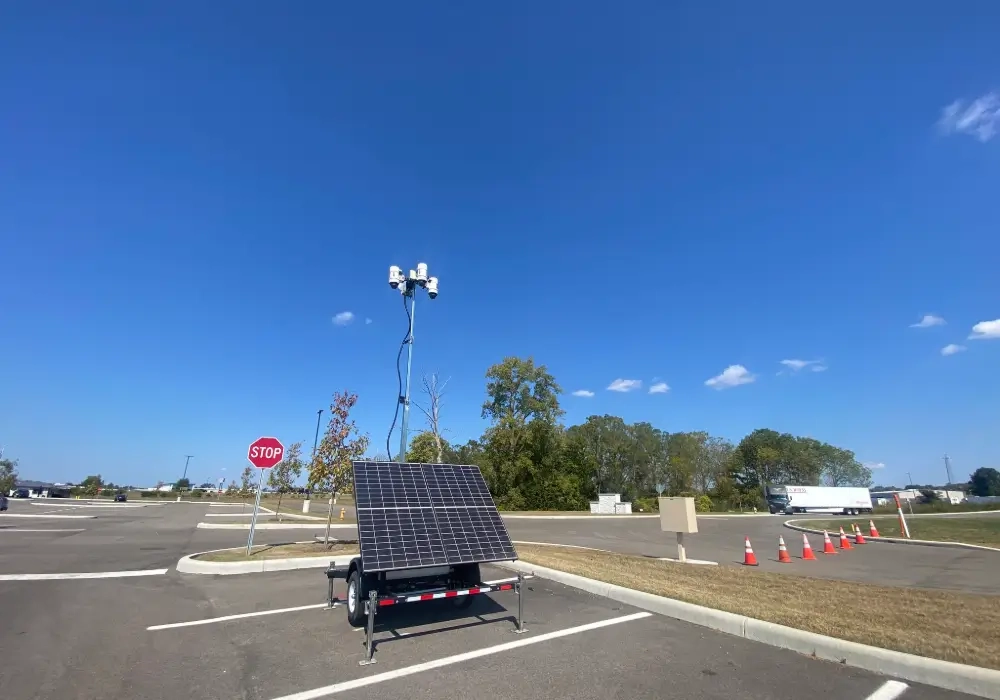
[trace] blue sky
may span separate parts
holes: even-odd
[[[398,295],[386,285],[387,266],[427,262],[442,282],[438,300],[418,299],[414,370],[451,376],[443,416],[454,442],[480,435],[485,368],[507,355],[535,356],[562,384],[568,423],[607,412],[672,430],[703,429],[735,440],[758,426],[806,434],[855,450],[862,461],[883,464],[878,482],[941,481],[946,450],[959,477],[999,461],[1000,338],[967,339],[975,325],[1000,319],[1000,134],[1000,54],[996,51],[1000,6],[983,1],[954,10],[899,2],[804,9],[802,3],[516,2],[495,6],[424,3],[101,2],[5,6],[0,31],[0,440],[26,477],[75,481],[92,472],[133,484],[178,478],[188,453],[195,482],[239,473],[248,443],[262,433],[311,445],[316,413],[339,388],[360,393],[356,419],[382,450],[396,400],[395,355],[406,324]],[[911,327],[929,313],[945,322]],[[339,326],[333,318],[349,310],[354,321]],[[781,360],[818,361],[796,370]],[[1000,322],[980,332],[1000,337]]]

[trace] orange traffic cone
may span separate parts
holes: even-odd
[[[817,560],[814,554],[809,541],[805,532],[803,534],[802,559],[805,560]]]
[[[758,566],[758,562],[752,549],[750,541],[747,536],[745,539],[745,554],[744,565],[751,566]]]
[[[862,545],[867,544],[860,528],[860,527],[852,523],[854,528],[855,538],[855,545]]]
[[[827,530],[824,530],[824,548],[823,553],[829,555],[836,555],[837,553],[832,542]]]
[[[787,550],[786,545],[784,541],[782,536],[779,536],[778,563],[791,563],[791,558]]]
[[[854,549],[853,548],[842,526],[841,525],[839,536],[839,548],[842,550]]]
[[[871,518],[869,522],[870,532],[870,537],[880,537],[879,533],[873,521]]]

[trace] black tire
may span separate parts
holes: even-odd
[[[347,605],[348,621],[351,626],[356,627],[361,627],[365,626],[367,619],[364,602],[368,597],[368,592],[365,588],[363,580],[358,570],[354,569],[349,576],[347,584]]]
[[[453,578],[453,584],[460,589],[468,588],[477,585],[481,582],[480,568],[478,564],[464,564],[455,567]],[[464,595],[453,598],[453,603],[456,608],[463,609],[470,607],[474,603],[476,595]]]

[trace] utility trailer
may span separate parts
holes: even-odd
[[[354,627],[365,627],[366,654],[360,665],[374,664],[374,620],[378,611],[389,606],[451,598],[458,607],[469,607],[477,594],[514,590],[518,596],[517,633],[526,631],[523,625],[523,575],[496,581],[482,582],[480,563],[514,560],[518,557],[478,467],[470,465],[422,464],[360,461],[352,462],[360,555],[344,566],[331,565],[327,570],[329,607],[335,607],[334,580],[343,579],[347,584],[346,602],[348,622]]]

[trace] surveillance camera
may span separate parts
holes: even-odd
[[[428,268],[426,263],[418,263],[416,273],[416,279],[417,283],[421,286],[426,286],[427,282],[428,276],[427,277]]]
[[[389,271],[389,284],[392,289],[397,289],[401,281],[403,281],[401,269],[397,266],[390,266]]]
[[[438,278],[434,277],[429,277],[426,283],[426,287],[429,297],[432,299],[436,298],[438,294]]]
[[[412,268],[409,272],[409,277],[408,275],[407,281],[412,283],[416,283],[417,279],[417,273]]]

